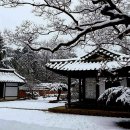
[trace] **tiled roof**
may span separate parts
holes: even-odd
[[[99,48],[101,49],[97,49],[80,58],[70,59],[64,59],[58,60],[60,59],[56,60],[50,60],[50,62],[46,64],[46,67],[52,70],[70,71],[80,71],[97,70],[108,70],[110,71],[121,68],[123,65],[124,67],[129,60],[130,62],[130,58],[129,55],[124,54],[111,51],[107,50],[103,48]],[[107,57],[109,58],[107,60],[103,59],[93,59],[92,61],[91,57],[96,54],[97,56],[98,54],[103,55]]]
[[[130,56],[122,53],[117,52],[110,50],[108,50],[104,48],[99,48],[101,49],[96,49],[86,55],[80,58],[83,60],[88,59],[90,57],[95,54],[103,54],[113,59],[120,60],[126,60],[130,59]]]
[[[15,70],[11,69],[4,69],[0,68],[0,82],[13,82],[24,83],[25,81],[24,80],[26,79],[24,78],[17,73],[16,74]]]

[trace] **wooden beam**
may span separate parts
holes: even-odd
[[[96,82],[96,99],[98,99],[99,95],[99,77],[97,75]]]
[[[17,99],[19,99],[19,84],[18,82],[17,94]]]
[[[6,88],[6,83],[4,83],[4,88],[3,92],[4,100],[5,100]]]
[[[85,89],[86,85],[86,82],[85,84],[86,80],[85,78],[82,79],[82,83],[83,95],[83,102],[85,100],[86,94],[86,87]]]
[[[96,99],[98,99],[99,95],[99,85],[97,83],[96,88]]]
[[[127,78],[126,76],[127,87],[130,87],[129,85],[130,85],[129,79],[128,76],[129,78],[128,74],[128,70],[126,74]]]
[[[81,79],[79,79],[79,102],[81,102],[82,98],[82,88]]]

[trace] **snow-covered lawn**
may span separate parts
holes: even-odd
[[[13,109],[1,108],[0,111],[0,130],[123,130],[115,124],[118,122],[122,121],[126,121],[129,119],[118,118],[102,117],[77,115],[61,114],[52,113],[39,111],[35,110],[23,110]]]
[[[8,107],[13,108],[18,108],[33,109],[39,109],[48,110],[46,109],[54,107],[58,106],[62,106],[65,104],[61,102],[59,103],[49,103],[48,104],[49,100],[53,100],[57,98],[56,97],[52,97],[46,98],[39,97],[38,100],[24,100],[14,101],[0,102],[0,108],[3,107],[1,108],[5,107],[10,108]]]
[[[51,113],[46,111],[32,110],[13,109],[9,108],[0,108],[0,130],[125,130],[117,125],[118,122],[130,121],[130,119],[126,118],[119,118],[103,117],[89,116],[83,115],[63,114]],[[34,106],[33,109],[36,108],[36,109],[39,108],[40,110],[43,106],[46,110],[48,107],[55,106],[63,105],[65,103],[54,103],[56,104],[48,103],[49,102],[47,101],[51,99],[42,99],[38,100],[32,100],[5,102],[0,102],[0,106],[3,107],[12,107],[23,108],[27,107],[32,109],[33,104],[34,104],[35,108]]]

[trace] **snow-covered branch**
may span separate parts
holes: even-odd
[[[116,37],[121,38],[129,34],[130,30],[128,26],[130,23],[130,15],[126,14],[121,10],[119,4],[122,2],[118,0],[96,0],[86,1],[82,0],[78,1],[70,0],[63,1],[65,0],[48,0],[38,1],[32,0],[34,1],[20,0],[2,0],[0,3],[1,6],[15,7],[23,5],[29,5],[33,7],[34,7],[33,13],[38,14],[39,12],[41,18],[45,16],[46,16],[49,22],[44,25],[47,27],[40,28],[40,31],[36,26],[37,29],[32,30],[32,33],[28,28],[28,33],[25,28],[25,30],[21,30],[22,33],[20,37],[18,36],[17,40],[24,38],[23,43],[26,43],[32,50],[36,51],[43,50],[47,50],[53,52],[54,52],[63,47],[68,48],[70,47],[68,46],[74,46],[78,44],[81,39],[87,35],[92,35],[91,38],[95,32],[96,33],[101,30],[109,27],[114,29],[110,29],[110,34],[116,35],[120,35]],[[30,41],[29,35],[34,40],[35,38],[36,40],[39,35],[43,36],[46,35],[52,36],[50,35],[52,34],[56,35],[53,38],[55,42],[55,46],[54,48],[46,47],[43,45],[38,48],[34,48],[30,45],[35,42]],[[79,5],[73,5],[75,1]],[[64,37],[69,35],[70,37],[66,39]],[[105,35],[109,32],[106,30],[104,31],[108,32],[103,34]],[[15,39],[16,37],[18,35],[15,35]],[[27,34],[28,36],[24,35]]]

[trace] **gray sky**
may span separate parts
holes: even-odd
[[[41,18],[36,16],[32,13],[32,6],[27,5],[25,6],[26,5],[14,8],[10,8],[0,7],[0,30],[2,30],[6,28],[9,29],[14,29],[15,27],[20,25],[23,21],[27,20],[34,21],[36,23],[41,23],[43,22]],[[70,8],[72,8],[78,4],[78,0],[73,0],[72,3],[73,6]],[[28,1],[35,1],[33,0],[25,0]],[[43,0],[35,0],[38,1],[42,1],[43,3]],[[64,14],[61,15],[64,17]],[[69,19],[69,18],[70,17],[66,18]]]
[[[0,7],[0,31],[4,30],[5,28],[10,29],[15,29],[15,27],[20,25],[23,21],[28,20],[33,21],[37,23],[42,22],[41,19],[41,18],[34,16],[34,14],[30,11],[32,11],[31,7],[27,6],[23,6],[25,7],[10,8],[8,8]]]

